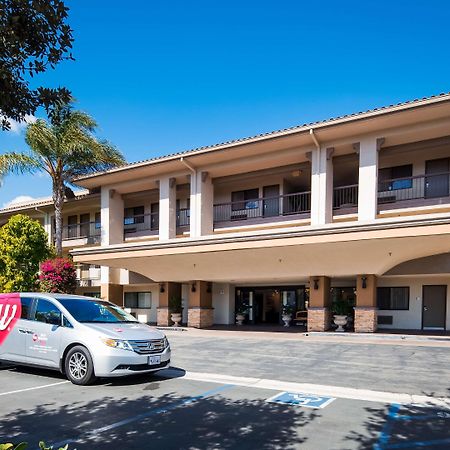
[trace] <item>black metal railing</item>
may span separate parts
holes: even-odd
[[[394,203],[407,200],[428,199],[447,197],[450,196],[450,172],[442,172],[444,173],[422,175],[407,177],[391,179],[379,181],[378,186],[378,204]]]
[[[99,241],[101,234],[101,224],[98,222],[87,222],[85,223],[80,223],[67,225],[63,226],[62,233],[62,237],[63,241],[86,238],[95,241]]]
[[[188,208],[182,208],[177,210],[176,215],[176,226],[178,227],[182,227],[189,226],[190,224],[190,209]]]
[[[287,194],[274,197],[268,197],[216,204],[213,206],[214,214],[214,223],[273,217],[310,213],[311,195],[310,191],[298,193]]]
[[[357,207],[358,203],[358,183],[353,185],[335,187],[333,190],[333,208],[350,208]]]
[[[129,216],[124,218],[124,234],[130,234],[139,232],[144,231],[159,231],[159,213],[151,213],[149,214],[145,214]]]

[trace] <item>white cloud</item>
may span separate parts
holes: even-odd
[[[7,208],[13,206],[17,204],[27,203],[33,200],[35,200],[33,197],[25,195],[19,195],[10,201],[5,203],[3,206],[3,208]]]
[[[26,115],[24,121],[22,122],[18,122],[14,120],[10,119],[9,118],[10,127],[9,132],[16,134],[20,134],[26,127],[29,124],[36,122],[37,118],[35,116],[31,115]],[[0,115],[0,119],[4,118]]]

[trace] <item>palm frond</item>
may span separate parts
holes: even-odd
[[[0,176],[4,176],[11,173],[17,174],[30,173],[35,173],[38,171],[45,170],[41,162],[36,157],[22,153],[11,152],[4,154],[0,155]]]

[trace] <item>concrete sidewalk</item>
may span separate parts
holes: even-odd
[[[329,342],[353,344],[403,345],[414,346],[437,347],[450,347],[450,335],[422,334],[415,334],[385,333],[380,332],[376,333],[360,333],[346,332],[342,333],[332,332],[295,332],[289,331],[285,332],[279,331],[256,331],[253,329],[240,329],[237,327],[230,327],[226,329],[201,329],[185,327],[157,327],[165,332],[172,333],[186,333],[187,336],[193,337],[228,338],[247,339],[276,340],[291,340],[308,342]]]

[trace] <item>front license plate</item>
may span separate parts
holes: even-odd
[[[161,356],[149,356],[148,359],[148,365],[159,365],[161,362]]]

